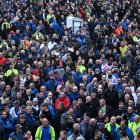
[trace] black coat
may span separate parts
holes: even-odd
[[[116,116],[122,116],[124,112],[124,115],[126,113],[126,109],[121,110],[117,109],[115,110],[113,115]]]
[[[90,125],[89,125],[86,130],[85,139],[86,140],[93,140],[95,136],[95,130],[94,126]]]
[[[49,111],[44,111],[40,114],[42,114],[47,118],[50,123],[52,122],[50,111],[48,110]]]
[[[86,103],[81,106],[81,111],[82,109],[83,115],[85,113],[91,118],[95,117],[96,113],[96,111],[92,104],[93,103]]]
[[[0,124],[0,140],[5,140],[4,134],[4,130],[2,126]]]
[[[32,133],[33,136],[35,136],[36,131],[38,127],[42,125],[41,121],[39,120],[35,122],[33,126]]]
[[[104,93],[107,104],[108,105],[115,109],[117,108],[118,102],[118,94],[113,88],[112,91],[107,88]]]

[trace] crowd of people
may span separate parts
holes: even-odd
[[[0,0],[0,140],[140,140],[140,0],[53,0]],[[68,28],[66,20],[69,16],[83,19],[83,24],[75,33],[72,27]]]

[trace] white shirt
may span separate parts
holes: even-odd
[[[15,111],[15,107],[12,107],[10,110],[10,114],[12,115],[13,119],[17,119],[19,114],[21,113],[21,111],[20,107],[17,113]]]
[[[48,49],[51,50],[54,46],[55,45],[58,43],[54,42],[53,41],[53,44],[51,40],[48,44]]]

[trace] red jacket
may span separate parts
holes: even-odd
[[[6,58],[4,57],[0,57],[0,65],[2,65],[6,63]]]
[[[84,19],[86,15],[84,10],[82,9],[80,9],[81,18]]]
[[[70,102],[68,98],[66,97],[62,97],[64,98],[60,98],[56,99],[55,104],[55,109],[58,110],[58,106],[60,102],[63,102],[64,104],[64,106],[67,110],[69,108],[70,104]]]

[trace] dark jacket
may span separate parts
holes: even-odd
[[[86,130],[85,139],[86,140],[93,140],[95,136],[95,128],[91,125],[89,125]]]
[[[26,114],[26,119],[28,124],[29,124],[30,129],[32,129],[33,124],[35,123],[35,119],[34,119],[33,115],[27,114],[26,112],[25,116]]]
[[[4,130],[3,136],[4,135],[4,138],[5,138],[4,140],[7,140],[8,139],[11,132],[13,131],[13,128],[14,128],[13,123],[11,123],[11,121],[9,121],[9,119],[3,119],[2,117],[0,117],[0,124],[3,130]],[[3,139],[2,140],[3,140]]]
[[[76,72],[73,74],[75,86],[76,84],[78,86],[82,81],[82,73],[76,73]]]
[[[55,92],[58,85],[58,81],[55,80],[53,81],[50,80],[45,83],[45,86],[48,92],[49,91]]]
[[[134,136],[132,130],[130,128],[126,127],[125,126],[125,130],[127,137],[128,135],[129,140],[134,140]],[[120,140],[121,136],[121,129],[119,127],[117,130],[117,140]]]
[[[117,108],[118,100],[118,96],[117,92],[113,89],[112,91],[107,88],[104,93],[107,104],[108,105],[114,108]]]
[[[89,114],[89,117],[92,117],[90,118],[95,117],[95,110],[92,104],[90,103],[86,103],[81,106],[81,109],[84,115],[85,112],[88,116]]]
[[[32,129],[32,134],[34,138],[36,131],[38,127],[42,125],[41,121],[39,120],[35,122]]]
[[[4,131],[3,127],[0,125],[0,140],[5,140]]]
[[[9,135],[14,138],[16,139],[14,140],[20,140],[25,136],[21,134],[17,134],[16,132],[14,132]]]

